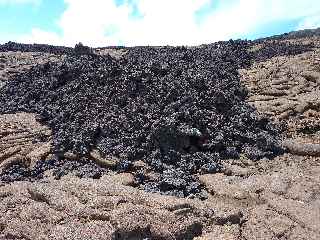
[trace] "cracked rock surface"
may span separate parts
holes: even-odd
[[[9,164],[18,163],[27,164],[33,167],[39,159],[45,159],[51,151],[52,145],[51,131],[48,127],[44,126],[37,122],[34,114],[24,113],[18,113],[14,114],[0,115],[0,169],[5,169]]]
[[[107,176],[98,180],[66,177],[59,181],[51,180],[34,184],[27,182],[16,183],[0,187],[1,204],[0,209],[1,214],[0,221],[0,239],[12,238],[17,239],[146,239],[192,239],[196,236],[200,235],[206,219],[213,215],[213,211],[210,205],[200,201],[185,200],[151,194],[123,185],[117,176]],[[123,181],[124,184],[130,184],[130,175],[128,181]],[[9,206],[16,206],[8,211]],[[122,175],[121,180],[127,177]]]
[[[285,122],[288,128],[287,131],[290,137],[301,135],[307,135],[320,130],[320,117],[319,113],[320,105],[320,49],[293,56],[279,57],[272,58],[263,62],[254,63],[252,68],[240,70],[242,76],[242,80],[249,90],[249,96],[248,100],[252,105],[256,107],[258,111],[268,115],[275,120]]]

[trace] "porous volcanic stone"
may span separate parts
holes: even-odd
[[[96,148],[103,156],[120,159],[115,169],[122,172],[131,170],[133,161],[141,160],[147,163],[155,171],[162,174],[158,182],[151,183],[153,191],[164,191],[169,194],[184,196],[200,193],[201,187],[191,174],[221,171],[221,159],[238,158],[242,154],[253,160],[257,160],[266,157],[270,158],[282,152],[278,139],[278,130],[265,118],[257,114],[254,108],[245,102],[247,92],[241,85],[237,69],[249,66],[252,57],[247,50],[247,41],[228,41],[193,48],[179,47],[139,47],[128,49],[127,54],[118,60],[109,56],[87,55],[79,56],[69,55],[59,62],[51,62],[34,67],[27,73],[10,80],[0,91],[0,113],[11,113],[20,111],[37,113],[42,116],[42,122],[50,126],[53,132],[53,140],[56,153],[70,152],[81,157],[90,157],[90,152]],[[151,184],[144,181],[140,184]]]

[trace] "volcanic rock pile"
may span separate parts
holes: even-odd
[[[253,41],[232,41],[194,47],[137,47],[133,48],[117,47],[90,49],[80,44],[74,49],[65,51],[58,47],[43,45],[28,45],[12,43],[0,45],[0,133],[0,239],[195,239],[199,240],[218,239],[289,239],[320,239],[320,207],[319,194],[320,178],[319,83],[320,36],[313,30]],[[279,145],[279,141],[286,151],[283,155]]]
[[[53,139],[56,153],[60,160],[65,152],[83,158],[90,158],[92,150],[96,150],[106,159],[115,159],[114,169],[120,171],[131,171],[134,162],[140,160],[148,164],[159,176],[152,180],[141,171],[136,171],[137,181],[150,191],[159,191],[181,196],[199,193],[200,185],[191,174],[220,171],[222,167],[221,159],[236,159],[243,155],[254,160],[273,157],[282,151],[278,144],[277,131],[266,118],[257,115],[254,109],[244,101],[247,95],[246,90],[241,86],[237,69],[250,65],[251,57],[247,50],[247,41],[229,41],[204,46],[197,48],[173,47],[161,47],[157,48],[139,47],[130,49],[123,59],[116,60],[109,56],[87,55],[80,56],[69,55],[60,62],[47,63],[33,68],[26,74],[18,76],[10,81],[1,89],[0,96],[1,113],[11,113],[19,111],[36,113],[41,116],[41,120],[53,130]]]
[[[8,42],[8,43],[1,45],[0,46],[0,52],[6,52],[10,51],[17,52],[17,51],[24,52],[39,52],[57,54],[70,54],[74,53],[74,49],[73,48],[60,46],[61,47],[42,44],[23,44],[12,42]]]

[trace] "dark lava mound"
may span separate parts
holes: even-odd
[[[240,84],[237,69],[248,66],[251,61],[246,41],[228,41],[194,48],[176,47],[162,47],[156,48],[142,47],[130,48],[119,61],[109,56],[88,55],[78,56],[71,54],[59,63],[50,63],[32,68],[29,72],[9,81],[0,91],[0,110],[1,114],[21,111],[39,113],[41,120],[52,128],[57,156],[64,156],[60,153],[72,152],[82,158],[89,157],[91,149],[97,149],[106,156],[111,156],[120,160],[116,167],[117,171],[132,171],[132,163],[140,159],[148,164],[159,177],[155,180],[151,180],[141,171],[134,172],[142,187],[150,191],[159,191],[180,196],[200,193],[201,187],[193,174],[220,171],[222,166],[221,160],[231,158],[236,159],[243,155],[254,160],[273,157],[281,152],[278,142],[278,130],[266,119],[258,115],[255,110],[245,102],[247,92]]]

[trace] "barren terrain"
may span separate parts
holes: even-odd
[[[245,240],[262,239],[303,240],[320,239],[320,36],[296,36],[262,40],[248,44],[228,45],[224,54],[214,45],[192,49],[198,58],[191,60],[182,55],[190,50],[110,49],[96,50],[107,63],[99,65],[101,60],[88,56],[68,56],[69,52],[17,51],[0,51],[0,102],[4,103],[0,117],[0,239],[197,239]],[[94,110],[87,108],[84,115],[79,107],[72,113],[72,101],[65,96],[71,96],[79,102],[89,89],[78,85],[77,91],[82,93],[81,97],[70,94],[64,85],[48,90],[46,85],[55,81],[54,71],[63,69],[84,75],[68,75],[64,81],[69,83],[75,94],[74,85],[80,80],[86,87],[91,77],[97,78],[96,70],[86,76],[91,69],[106,68],[121,61],[128,76],[144,76],[143,85],[133,91],[140,92],[143,86],[152,86],[151,90],[143,92],[139,99],[130,95],[134,104],[119,102],[111,101],[92,95],[85,98]],[[123,88],[115,90],[126,95],[130,89],[124,78],[122,74],[113,76]],[[161,65],[167,57],[177,59],[178,54],[189,67],[184,68],[178,62],[168,66]],[[93,135],[91,130],[78,128],[95,124],[108,134]],[[190,111],[191,115],[181,125],[175,116]],[[144,119],[139,129],[144,129],[138,134],[132,128],[137,119]],[[159,94],[157,104],[151,105],[153,99],[144,100],[152,93]],[[140,103],[149,104],[149,109],[145,109],[146,119],[141,115]],[[163,100],[168,81],[173,95]],[[137,158],[125,153],[134,147],[145,150],[140,156],[133,150],[129,153]],[[232,63],[225,59],[230,47],[234,52]],[[161,64],[149,67],[144,64],[157,58]],[[73,119],[68,113],[72,116],[86,116],[85,123]],[[144,67],[139,68],[129,61],[131,57]],[[193,79],[201,81],[208,88],[200,88]],[[77,58],[94,65],[87,66],[77,62]],[[186,96],[194,97],[193,101],[180,102]],[[64,98],[56,99],[52,93],[58,92]],[[119,135],[110,131],[110,121],[114,127]],[[111,133],[114,141],[112,146],[107,140]],[[218,125],[223,137],[217,139]],[[181,71],[181,80],[172,69]],[[96,118],[97,109],[105,111]],[[144,55],[145,59],[134,58],[140,54]],[[47,109],[47,116],[38,109]],[[79,153],[83,146],[86,150],[85,154]],[[48,69],[55,69],[47,74],[42,74]],[[160,148],[162,156],[154,154]],[[181,82],[188,87],[179,89]],[[265,149],[259,141],[269,145]],[[104,106],[95,105],[103,100]],[[243,87],[244,93],[235,91]],[[122,63],[128,55],[129,62]],[[240,143],[235,136],[242,136]],[[250,60],[246,53],[254,55]],[[224,66],[226,71],[216,70]],[[100,92],[105,93],[103,83]],[[230,108],[237,112],[230,114]],[[139,140],[141,144],[133,145]]]

